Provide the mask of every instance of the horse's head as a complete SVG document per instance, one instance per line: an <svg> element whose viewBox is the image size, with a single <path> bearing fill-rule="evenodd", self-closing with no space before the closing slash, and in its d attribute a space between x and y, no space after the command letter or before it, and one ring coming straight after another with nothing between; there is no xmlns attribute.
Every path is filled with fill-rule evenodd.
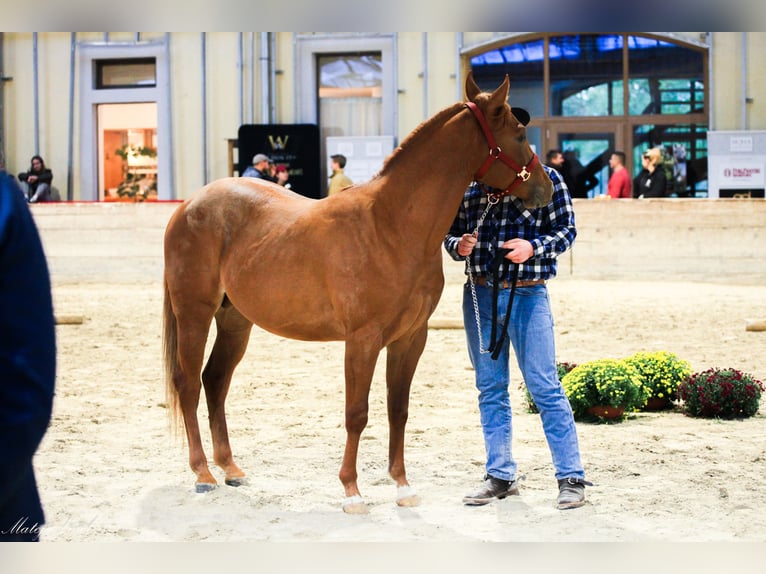
<svg viewBox="0 0 766 574"><path fill-rule="evenodd" d="M500 86L492 93L482 92L469 72L466 81L466 93L468 100L466 104L475 115L483 132L489 151L488 155L476 172L475 178L482 183L519 197L527 208L541 207L548 204L552 198L553 190L552 182L543 169L538 157L531 148L526 136L526 126L530 117L524 110L516 109L516 116L507 101L510 82L508 74Z"/></svg>

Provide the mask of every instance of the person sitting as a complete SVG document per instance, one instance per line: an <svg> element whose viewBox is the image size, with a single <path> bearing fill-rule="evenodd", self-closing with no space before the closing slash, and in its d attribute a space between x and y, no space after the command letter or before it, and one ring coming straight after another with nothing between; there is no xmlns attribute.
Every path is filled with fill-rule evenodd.
<svg viewBox="0 0 766 574"><path fill-rule="evenodd" d="M21 183L21 186L29 203L47 202L52 201L52 192L51 188L53 176L52 171L46 167L43 158L39 155L34 155L31 159L30 168L28 171L19 173L18 178Z"/></svg>

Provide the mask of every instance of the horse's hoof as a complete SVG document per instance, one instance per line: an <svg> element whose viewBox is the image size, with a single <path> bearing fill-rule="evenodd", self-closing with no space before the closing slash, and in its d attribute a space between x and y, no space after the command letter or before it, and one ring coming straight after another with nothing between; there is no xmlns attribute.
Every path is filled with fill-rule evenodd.
<svg viewBox="0 0 766 574"><path fill-rule="evenodd" d="M234 477L225 479L225 484L229 486L236 487L242 486L247 484L247 477Z"/></svg>
<svg viewBox="0 0 766 574"><path fill-rule="evenodd" d="M408 485L398 487L397 492L396 504L401 507L412 507L419 506L420 502L420 499L413 488Z"/></svg>
<svg viewBox="0 0 766 574"><path fill-rule="evenodd" d="M353 514L357 515L368 514L369 510L363 499L359 494L354 496L348 497L344 500L342 507L343 511L348 514Z"/></svg>
<svg viewBox="0 0 766 574"><path fill-rule="evenodd" d="M195 483L195 489L196 493L206 493L216 489L218 484L212 483Z"/></svg>

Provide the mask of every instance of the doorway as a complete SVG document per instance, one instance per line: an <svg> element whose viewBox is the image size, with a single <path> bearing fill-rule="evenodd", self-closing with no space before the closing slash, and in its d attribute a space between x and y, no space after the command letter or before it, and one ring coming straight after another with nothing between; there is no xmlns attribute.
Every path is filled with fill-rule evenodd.
<svg viewBox="0 0 766 574"><path fill-rule="evenodd" d="M99 199L106 201L144 201L157 199L157 104L151 103L119 104L101 104L97 106L97 119Z"/></svg>
<svg viewBox="0 0 766 574"><path fill-rule="evenodd" d="M617 145L621 140L614 125L603 126L561 126L557 129L551 129L550 140L555 146L563 152L565 158L564 171L563 175L568 185L572 198L593 198L607 193L607 186L610 173L609 164L609 158L614 149L619 149Z"/></svg>

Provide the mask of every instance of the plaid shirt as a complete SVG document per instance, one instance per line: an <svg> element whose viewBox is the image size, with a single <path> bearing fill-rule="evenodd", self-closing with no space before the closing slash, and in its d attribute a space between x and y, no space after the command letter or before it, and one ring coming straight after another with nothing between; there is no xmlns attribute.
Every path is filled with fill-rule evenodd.
<svg viewBox="0 0 766 574"><path fill-rule="evenodd" d="M497 204L490 208L478 232L478 240L471 257L471 268L475 276L490 276L497 246L510 239L521 238L530 241L534 250L534 255L520 266L518 279L522 281L553 278L557 273L557 257L571 247L576 236L574 213L569 192L560 174L547 166L542 166L553 182L554 190L552 200L547 206L530 210L524 207L521 200L511 195L504 196ZM445 250L457 261L466 260L456 252L460 237L466 233L473 233L488 204L487 193L474 181L466 192L458 213L444 241ZM510 266L504 279L510 280Z"/></svg>

